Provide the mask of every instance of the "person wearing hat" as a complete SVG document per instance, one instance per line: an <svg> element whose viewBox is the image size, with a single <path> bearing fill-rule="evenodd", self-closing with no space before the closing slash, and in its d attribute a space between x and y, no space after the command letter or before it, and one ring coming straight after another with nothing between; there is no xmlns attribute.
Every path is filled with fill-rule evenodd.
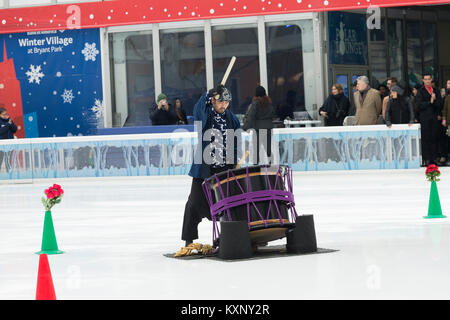
<svg viewBox="0 0 450 320"><path fill-rule="evenodd" d="M389 99L387 103L384 119L386 124L389 128L394 124L404 124L408 123L411 126L414 122L414 106L410 98L404 95L405 91L398 85L393 85L395 86L391 87Z"/></svg>
<svg viewBox="0 0 450 320"><path fill-rule="evenodd" d="M177 123L177 118L173 107L167 102L167 97L164 93L160 93L157 98L156 104L150 112L150 118L152 122L152 125L173 125Z"/></svg>
<svg viewBox="0 0 450 320"><path fill-rule="evenodd" d="M193 242L193 240L198 239L198 225L205 217L211 220L210 208L202 187L204 180L212 175L229 169L233 169L238 161L238 150L240 150L238 144L241 140L235 131L240 128L240 121L228 108L232 98L231 94L227 88L222 85L220 85L215 88L202 95L194 107L194 122L198 136L198 144L194 154L193 163L188 175L193 178L190 193L185 208L182 229L181 239L185 241L186 247Z"/></svg>
<svg viewBox="0 0 450 320"><path fill-rule="evenodd" d="M267 96L265 88L261 86L257 86L255 90L255 94L244 118L243 130L255 129L258 142L257 144L256 157L252 155L250 157L251 160L255 160L261 164L266 156L270 163L271 155L271 132L273 128L273 120L276 116L275 108L273 107L271 98ZM264 154L261 158L260 151L262 147L264 150Z"/></svg>
<svg viewBox="0 0 450 320"><path fill-rule="evenodd" d="M417 104L416 99L418 92L422 86L422 84L418 83L412 88L412 92L410 96L410 99L414 107L415 118L414 122L417 123L419 122L419 109Z"/></svg>
<svg viewBox="0 0 450 320"><path fill-rule="evenodd" d="M14 133L16 133L17 129L18 129L8 114L7 110L4 106L4 104L0 103L0 139L14 139Z"/></svg>

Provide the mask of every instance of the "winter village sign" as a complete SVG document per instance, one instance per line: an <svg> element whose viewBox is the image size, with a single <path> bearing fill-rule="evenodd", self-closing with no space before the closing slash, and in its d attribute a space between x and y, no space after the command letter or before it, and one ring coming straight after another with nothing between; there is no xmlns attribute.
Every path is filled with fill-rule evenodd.
<svg viewBox="0 0 450 320"><path fill-rule="evenodd" d="M57 31L44 31L40 32L28 32L26 36L30 36L46 34L54 34L41 38L19 38L18 41L20 47L28 47L27 54L36 54L53 53L62 52L63 48L73 44L75 40L71 37L61 37L58 35L54 35L58 33Z"/></svg>

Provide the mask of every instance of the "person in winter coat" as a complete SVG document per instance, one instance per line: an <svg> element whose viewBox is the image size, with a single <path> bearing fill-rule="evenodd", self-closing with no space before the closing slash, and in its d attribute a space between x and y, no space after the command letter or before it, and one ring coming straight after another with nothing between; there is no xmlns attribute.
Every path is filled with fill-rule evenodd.
<svg viewBox="0 0 450 320"><path fill-rule="evenodd" d="M385 95L383 96L382 97L382 115L383 119L385 118L385 114L387 105L388 100L389 102L391 88L398 84L398 82L397 78L393 77L389 77L387 80L387 90Z"/></svg>
<svg viewBox="0 0 450 320"><path fill-rule="evenodd" d="M3 104L0 104L0 139L14 139L14 134L17 130L17 127L12 120L8 114L6 109ZM4 157L4 153L0 151L0 166L2 165Z"/></svg>
<svg viewBox="0 0 450 320"><path fill-rule="evenodd" d="M152 125L172 125L176 124L177 120L174 110L173 106L168 103L166 95L164 93L160 93L157 98L156 104L150 112L150 118L152 122Z"/></svg>
<svg viewBox="0 0 450 320"><path fill-rule="evenodd" d="M419 122L419 111L416 99L418 92L418 91L422 86L422 84L419 84L419 83L415 85L412 90L412 94L410 95L410 99L413 105L414 109L414 113L415 117L414 122L417 123Z"/></svg>
<svg viewBox="0 0 450 320"><path fill-rule="evenodd" d="M358 90L354 93L354 101L356 109L355 120L355 125L375 125L381 112L382 104L379 92L375 89L371 88L369 84L369 80L366 76L362 76L357 79L358 86Z"/></svg>
<svg viewBox="0 0 450 320"><path fill-rule="evenodd" d="M180 98L176 98L175 101L175 113L177 121L176 123L179 125L187 125L188 123L188 122L185 110L183 109L181 100Z"/></svg>
<svg viewBox="0 0 450 320"><path fill-rule="evenodd" d="M426 73L423 77L423 81L424 85L418 90L416 101L419 111L419 120L421 127L422 157L426 166L432 163L435 164L437 156L438 140L437 142L440 126L439 119L442 114L442 109L443 105L441 96L438 90L432 87L432 76Z"/></svg>
<svg viewBox="0 0 450 320"><path fill-rule="evenodd" d="M342 126L345 118L348 115L350 107L350 103L349 99L345 96L343 87L339 84L334 84L332 87L332 91L322 106L319 110L319 114L325 118L325 126Z"/></svg>
<svg viewBox="0 0 450 320"><path fill-rule="evenodd" d="M7 112L6 108L4 108L3 104L0 104L0 139L14 139L14 133L16 133L17 129L17 127L9 116Z"/></svg>
<svg viewBox="0 0 450 320"><path fill-rule="evenodd" d="M394 124L403 124L407 123L411 125L414 123L414 107L412 102L410 98L404 95L405 92L400 86L396 85L391 88L390 92L391 92L389 100L388 100L384 119L388 127L390 127Z"/></svg>
<svg viewBox="0 0 450 320"><path fill-rule="evenodd" d="M450 80L448 80L446 84L446 93L443 110L442 113L442 125L446 131L446 135L447 137L445 146L445 150L448 157L448 153L450 146Z"/></svg>
<svg viewBox="0 0 450 320"><path fill-rule="evenodd" d="M262 163L265 157L271 162L271 140L273 125L273 120L276 116L275 108L273 107L271 98L266 94L266 90L262 86L258 86L255 91L255 95L250 106L249 107L244 119L243 130L255 129L258 142L256 150L257 154L253 159L257 159L257 163ZM261 157L260 152L261 148L263 148L265 153L263 157Z"/></svg>
<svg viewBox="0 0 450 320"><path fill-rule="evenodd" d="M446 95L444 103L444 105L442 113L442 124L444 127L448 127L450 124L450 80L448 80L446 86Z"/></svg>
<svg viewBox="0 0 450 320"><path fill-rule="evenodd" d="M231 133L240 128L240 123L238 119L228 108L232 98L231 94L226 87L221 85L202 95L194 107L194 117L195 125L199 125L198 129L198 144L197 149L194 154L194 162L190 170L189 175L193 178L190 193L185 207L181 239L185 241L186 247L194 240L198 238L198 225L205 217L211 220L210 209L202 188L202 184L204 180L214 174L234 168L238 160L238 149L239 151L238 142L242 140L236 134L230 135ZM232 145L234 154L231 158L228 152ZM211 138L204 142L204 138L208 136L207 132L211 133ZM233 143L230 139L234 139Z"/></svg>

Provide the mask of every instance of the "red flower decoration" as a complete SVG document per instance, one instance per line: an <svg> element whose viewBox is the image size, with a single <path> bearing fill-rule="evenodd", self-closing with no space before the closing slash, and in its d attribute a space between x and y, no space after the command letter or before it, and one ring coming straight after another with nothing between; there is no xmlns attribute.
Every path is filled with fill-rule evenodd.
<svg viewBox="0 0 450 320"><path fill-rule="evenodd" d="M431 182L435 181L439 181L441 180L437 178L441 175L439 174L441 174L437 166L433 164L431 164L426 168L426 172L425 172L427 180Z"/></svg>
<svg viewBox="0 0 450 320"><path fill-rule="evenodd" d="M46 211L50 211L51 208L56 204L60 202L64 193L64 192L60 185L56 184L52 184L54 185L49 187L49 188L44 190L44 195L45 193L46 197L42 197L42 202L46 210Z"/></svg>

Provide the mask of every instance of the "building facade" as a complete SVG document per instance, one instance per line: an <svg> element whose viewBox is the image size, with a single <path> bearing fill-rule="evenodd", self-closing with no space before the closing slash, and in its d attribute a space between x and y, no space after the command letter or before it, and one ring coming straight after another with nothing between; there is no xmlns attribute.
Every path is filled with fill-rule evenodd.
<svg viewBox="0 0 450 320"><path fill-rule="evenodd" d="M121 7L114 1L82 3L36 7L35 12L42 10L42 18L32 21L30 8L0 9L1 32L5 43L17 41L20 33L28 37L38 37L45 43L50 29L80 33L86 30L98 31L96 62L99 68L92 68L92 60L82 62L87 56L78 52L86 49L85 42L92 46L95 41L85 41L69 53L82 59L70 77L62 77L53 70L54 74L44 79L60 82L57 94L48 94L44 106L41 98L31 96L22 90L22 100L28 102L23 114L36 114L37 121L27 137L37 136L94 135L93 125L102 128L150 126L149 111L160 92L164 92L172 103L176 98L180 98L188 115L192 114L193 106L200 95L219 83L232 56L238 58L227 83L233 95L231 109L242 117L248 107L257 85L265 86L276 107L293 106L295 111L306 111L311 119L319 119L318 112L333 83L341 83L352 100L352 84L359 75L368 75L374 88L386 82L387 77L397 77L404 88L410 88L419 82L424 72L432 73L441 85L450 75L447 32L450 22L450 11L443 1L436 1L437 6L392 7L394 1L387 0L376 7L378 1L372 1L373 7L349 10L350 6L332 7L333 3L308 4L296 1L287 4L249 1L220 1L207 8L197 1L149 5ZM89 91L89 100L78 105L63 103L64 86L77 78L90 80L86 90L95 83L96 89ZM53 111L52 118L67 117L69 125L74 113L82 115L75 127L65 126L55 134L46 129L49 123L42 110ZM56 52L51 55L59 63L66 64L67 56ZM29 80L23 68L17 78L25 85ZM2 6L20 5L18 1L8 0ZM68 3L48 0L46 4ZM79 89L80 97L87 98ZM140 5L145 1L135 1Z"/></svg>

